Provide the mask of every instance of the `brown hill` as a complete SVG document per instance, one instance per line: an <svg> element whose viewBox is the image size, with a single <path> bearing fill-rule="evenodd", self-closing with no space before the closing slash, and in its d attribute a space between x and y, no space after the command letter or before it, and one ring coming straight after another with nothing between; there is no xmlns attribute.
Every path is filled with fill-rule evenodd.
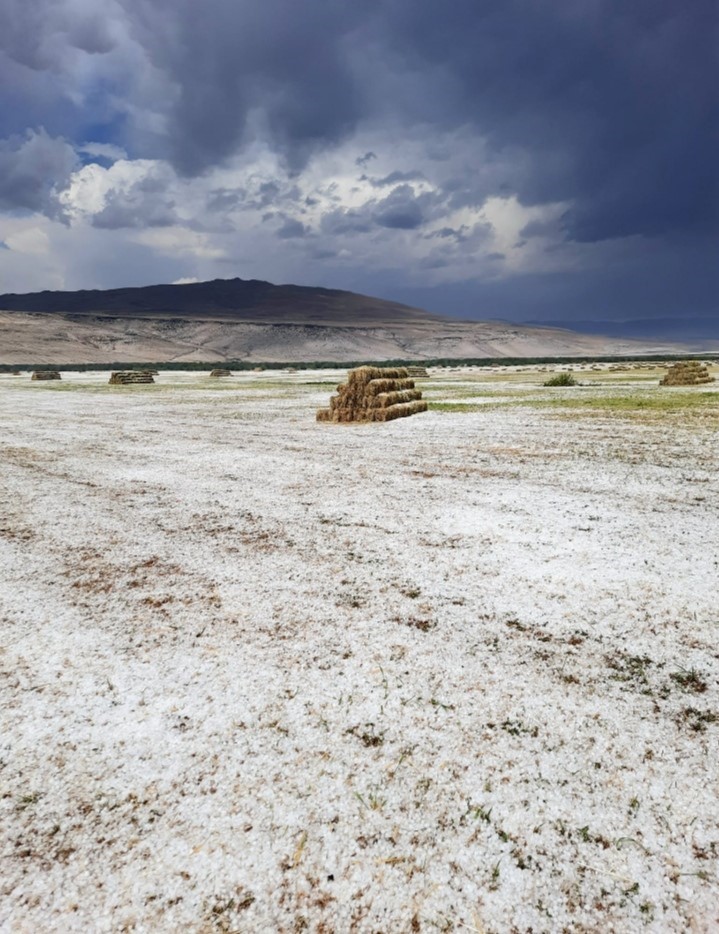
<svg viewBox="0 0 719 934"><path fill-rule="evenodd" d="M419 309L345 291L233 279L182 285L165 285L101 291L53 292L0 296L0 364L72 364L138 362L219 362L232 361L276 362L417 360L437 358L572 356L686 351L688 347L667 342L642 342L580 334L564 329L533 327L494 321L462 321L434 315Z"/></svg>
<svg viewBox="0 0 719 934"><path fill-rule="evenodd" d="M341 324L345 326L440 321L444 319L427 312L401 304L346 291L293 285L275 285L265 281L236 278L178 285L162 285L104 290L56 291L0 295L0 310L53 314L131 318L174 318L198 320L226 320L256 323Z"/></svg>

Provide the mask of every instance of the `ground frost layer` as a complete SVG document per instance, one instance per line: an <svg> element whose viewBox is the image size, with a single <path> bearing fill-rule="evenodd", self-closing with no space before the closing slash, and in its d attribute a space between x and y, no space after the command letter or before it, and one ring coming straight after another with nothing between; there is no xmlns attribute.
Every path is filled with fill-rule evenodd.
<svg viewBox="0 0 719 934"><path fill-rule="evenodd" d="M428 414L381 426L316 425L313 411L329 394L316 387L247 390L100 393L17 389L3 382L0 548L2 631L2 861L0 925L6 931L436 931L710 931L719 928L719 808L717 804L719 499L717 434L703 428L597 417L576 420L547 410L511 406Z"/></svg>

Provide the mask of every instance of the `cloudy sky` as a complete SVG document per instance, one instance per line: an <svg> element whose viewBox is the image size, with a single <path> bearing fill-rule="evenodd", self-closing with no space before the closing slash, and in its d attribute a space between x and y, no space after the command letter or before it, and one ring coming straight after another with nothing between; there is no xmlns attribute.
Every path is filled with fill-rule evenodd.
<svg viewBox="0 0 719 934"><path fill-rule="evenodd" d="M2 0L0 7L0 292L107 287L236 276L352 289L466 317L502 317L518 320L717 315L717 276L717 28L715 0L205 0Z"/></svg>

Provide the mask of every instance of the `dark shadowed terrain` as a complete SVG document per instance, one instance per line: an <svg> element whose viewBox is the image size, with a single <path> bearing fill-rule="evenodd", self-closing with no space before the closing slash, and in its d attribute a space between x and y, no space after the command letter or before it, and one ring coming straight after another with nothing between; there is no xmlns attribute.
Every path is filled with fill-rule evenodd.
<svg viewBox="0 0 719 934"><path fill-rule="evenodd" d="M351 292L237 279L190 284L71 292L49 292L0 296L0 363L74 364L128 362L254 361L258 362L337 361L408 359L565 356L657 353L712 349L710 341L691 345L658 340L635 340L576 333L566 329L521 325L500 321L463 321L433 314L420 309Z"/></svg>

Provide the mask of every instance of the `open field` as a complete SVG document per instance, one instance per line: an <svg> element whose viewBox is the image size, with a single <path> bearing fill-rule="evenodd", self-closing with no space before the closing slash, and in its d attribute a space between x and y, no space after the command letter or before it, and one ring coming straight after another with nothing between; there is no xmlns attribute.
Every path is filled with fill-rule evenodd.
<svg viewBox="0 0 719 934"><path fill-rule="evenodd" d="M0 375L0 929L15 932L523 932L709 932L719 929L719 385L660 390L661 369L603 369L575 371L580 387L546 389L547 369L442 370L419 382L431 411L387 424L337 426L313 421L344 372L255 373L214 381L195 373L161 373L155 386L109 387L106 373L64 374L61 382L31 383L28 376Z"/></svg>

